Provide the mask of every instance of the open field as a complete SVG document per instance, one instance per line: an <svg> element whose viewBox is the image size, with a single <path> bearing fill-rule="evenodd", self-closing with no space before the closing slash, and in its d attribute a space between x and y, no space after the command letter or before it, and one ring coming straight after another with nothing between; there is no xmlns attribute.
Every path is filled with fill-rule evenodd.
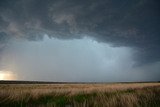
<svg viewBox="0 0 160 107"><path fill-rule="evenodd" d="M80 84L71 83L65 84L61 83L63 84L0 84L0 107L160 107L160 83L107 83L109 84L102 83L96 84L92 83L84 84L78 83Z"/></svg>

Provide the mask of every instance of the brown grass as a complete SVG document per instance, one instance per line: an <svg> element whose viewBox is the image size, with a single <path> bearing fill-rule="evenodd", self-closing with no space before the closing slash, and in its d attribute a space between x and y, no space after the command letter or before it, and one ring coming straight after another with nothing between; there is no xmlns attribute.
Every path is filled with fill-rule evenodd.
<svg viewBox="0 0 160 107"><path fill-rule="evenodd" d="M0 107L19 107L27 107L38 106L57 107L61 106L64 107L159 107L160 105L160 83L118 83L116 84L4 84L0 85Z"/></svg>

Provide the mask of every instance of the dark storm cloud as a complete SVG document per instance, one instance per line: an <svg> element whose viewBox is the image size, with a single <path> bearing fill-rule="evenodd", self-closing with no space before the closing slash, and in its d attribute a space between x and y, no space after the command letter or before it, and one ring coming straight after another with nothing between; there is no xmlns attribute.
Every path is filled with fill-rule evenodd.
<svg viewBox="0 0 160 107"><path fill-rule="evenodd" d="M81 38L84 34L92 37L101 42L106 42L111 43L115 46L126 46L133 47L138 49L137 54L138 57L136 57L141 63L159 61L160 59L159 53L160 53L160 20L160 2L157 0L123 0L119 1L111 0L100 1L96 0L38 0L1 0L0 5L0 29L1 35L9 35L11 35L7 37L18 37L25 38L31 40L39 40L43 39L43 35L47 34L51 37L55 37L63 39ZM3 42L3 36L0 38Z"/></svg>

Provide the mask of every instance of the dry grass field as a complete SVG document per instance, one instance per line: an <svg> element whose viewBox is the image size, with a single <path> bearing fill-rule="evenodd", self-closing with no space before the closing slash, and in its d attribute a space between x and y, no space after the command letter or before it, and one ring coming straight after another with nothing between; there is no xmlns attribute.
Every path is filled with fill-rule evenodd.
<svg viewBox="0 0 160 107"><path fill-rule="evenodd" d="M160 107L160 83L121 83L99 84L91 84L87 83L89 84L0 84L0 107Z"/></svg>

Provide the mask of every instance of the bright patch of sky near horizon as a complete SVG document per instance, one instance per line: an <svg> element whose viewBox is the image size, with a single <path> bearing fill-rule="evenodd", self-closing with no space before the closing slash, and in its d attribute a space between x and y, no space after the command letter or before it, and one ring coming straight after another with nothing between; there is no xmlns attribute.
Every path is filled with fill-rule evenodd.
<svg viewBox="0 0 160 107"><path fill-rule="evenodd" d="M16 74L12 73L14 72L8 71L0 71L0 80L16 80L17 79Z"/></svg>
<svg viewBox="0 0 160 107"><path fill-rule="evenodd" d="M155 77L155 73L159 75L158 71L160 63L155 63L138 67L134 66L136 62L134 60L134 56L135 50L131 48L127 47L114 47L109 44L105 43L100 43L91 38L85 37L81 39L61 40L53 38L51 39L44 35L44 39L41 41L30 41L19 39L14 39L10 44L7 49L5 49L2 60L3 70L9 70L14 72L17 76L17 80L27 80L50 81L57 81L61 82L65 81L72 82L106 82L129 81L136 81L155 80L159 77ZM154 67L155 71L150 72Z"/></svg>

